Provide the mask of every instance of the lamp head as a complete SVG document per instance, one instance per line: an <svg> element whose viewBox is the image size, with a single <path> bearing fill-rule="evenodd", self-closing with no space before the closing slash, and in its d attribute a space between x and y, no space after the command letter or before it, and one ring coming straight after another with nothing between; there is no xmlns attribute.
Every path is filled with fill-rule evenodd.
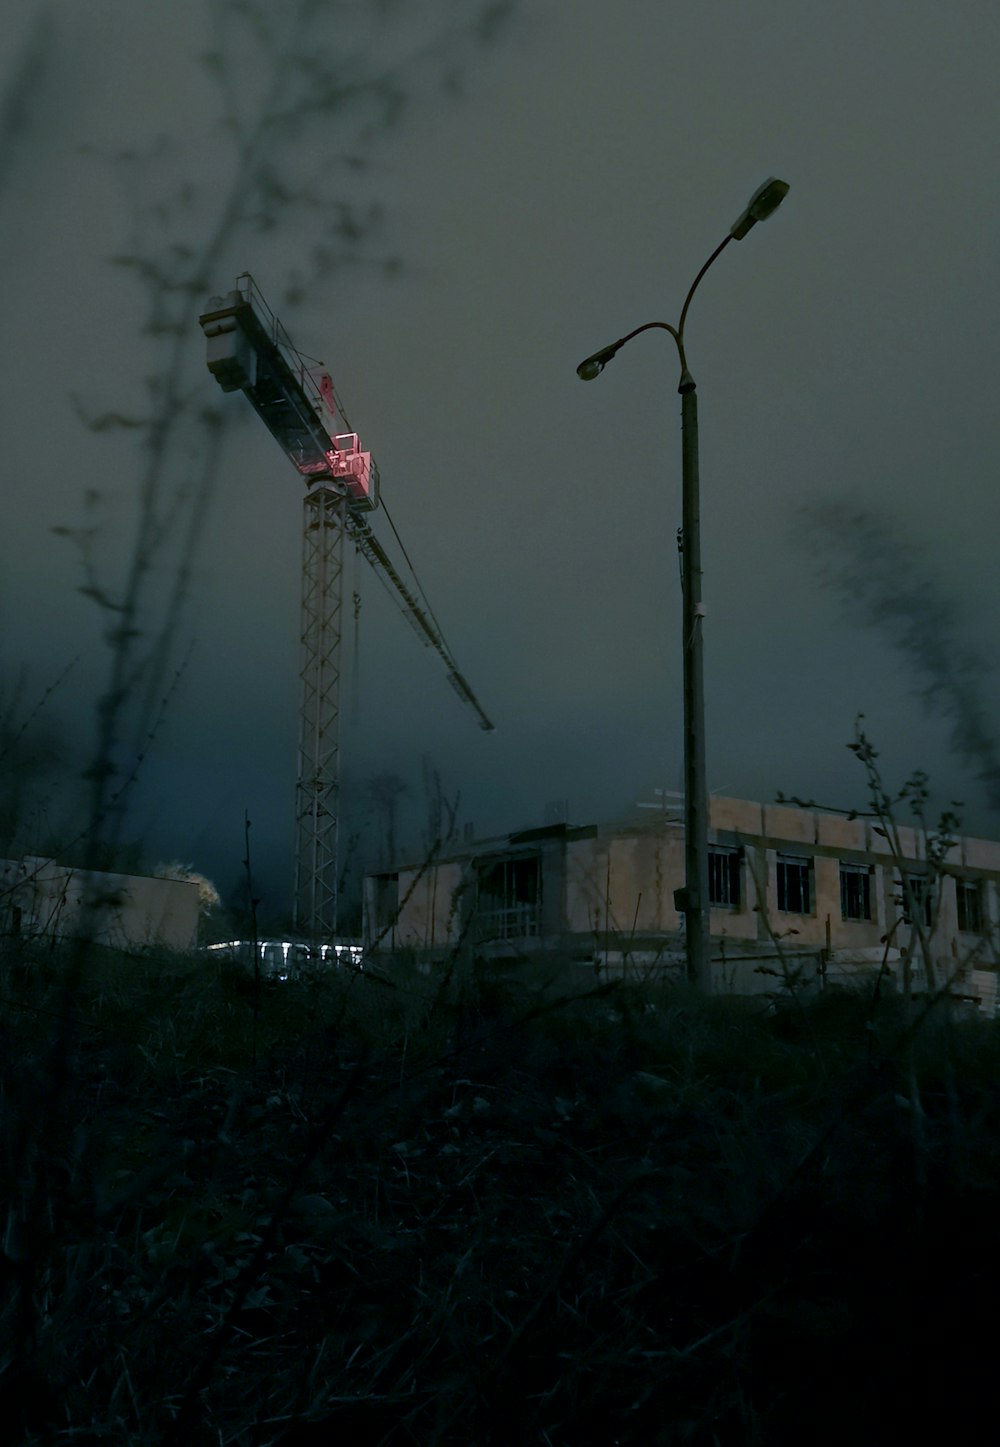
<svg viewBox="0 0 1000 1447"><path fill-rule="evenodd" d="M576 370L581 380L589 381L595 379L603 370L608 361L614 356L619 347L619 342L592 355L579 364Z"/></svg>
<svg viewBox="0 0 1000 1447"><path fill-rule="evenodd" d="M754 193L744 211L730 229L731 238L741 240L757 222L767 219L778 207L790 189L789 183L771 176Z"/></svg>

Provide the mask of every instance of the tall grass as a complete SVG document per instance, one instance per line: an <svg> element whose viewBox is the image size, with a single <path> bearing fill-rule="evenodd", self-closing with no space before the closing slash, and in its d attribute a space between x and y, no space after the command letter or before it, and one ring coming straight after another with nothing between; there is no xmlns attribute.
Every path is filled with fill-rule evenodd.
<svg viewBox="0 0 1000 1447"><path fill-rule="evenodd" d="M991 1225L1000 1173L999 1035L988 1022L915 1030L896 1005L843 995L768 1013L752 1002L711 1001L650 983L593 986L567 968L502 979L462 960L437 979L398 959L378 978L347 970L266 985L257 1023L257 1067L253 1067L253 980L234 962L97 955L80 986L68 1089L52 1097L41 1080L61 1030L61 960L5 953L2 986L3 1393L0 1414L11 1442L305 1443L332 1435L360 1443L488 1443L894 1441L916 1428L961 1433L989 1397L990 1336L983 1331L998 1279ZM926 1128L913 1134L907 1081L913 1045Z"/></svg>

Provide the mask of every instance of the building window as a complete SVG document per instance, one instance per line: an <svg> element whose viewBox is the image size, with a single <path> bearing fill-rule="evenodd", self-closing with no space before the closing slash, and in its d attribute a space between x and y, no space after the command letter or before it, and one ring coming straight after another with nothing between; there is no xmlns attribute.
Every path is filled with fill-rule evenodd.
<svg viewBox="0 0 1000 1447"><path fill-rule="evenodd" d="M957 922L959 930L974 933L981 933L983 923L982 890L980 880L956 879Z"/></svg>
<svg viewBox="0 0 1000 1447"><path fill-rule="evenodd" d="M398 922L399 914L399 873L376 875L371 884L372 928L375 936L381 937L389 934Z"/></svg>
<svg viewBox="0 0 1000 1447"><path fill-rule="evenodd" d="M779 854L777 858L777 892L778 908L780 912L804 915L812 912L812 859L800 856Z"/></svg>
<svg viewBox="0 0 1000 1447"><path fill-rule="evenodd" d="M841 916L846 921L866 921L871 919L871 890L870 883L872 870L870 866L841 862L840 867L840 882Z"/></svg>
<svg viewBox="0 0 1000 1447"><path fill-rule="evenodd" d="M907 874L901 883L902 907L902 916L905 923L912 923L911 900L925 927L930 928L932 924L933 906L933 889L930 879L925 875Z"/></svg>
<svg viewBox="0 0 1000 1447"><path fill-rule="evenodd" d="M482 938L506 940L535 937L539 935L541 891L541 860L539 854L487 861L480 865L478 885L478 911L479 931Z"/></svg>
<svg viewBox="0 0 1000 1447"><path fill-rule="evenodd" d="M708 853L709 901L711 906L738 910L740 906L740 863L741 851L737 848L710 845Z"/></svg>

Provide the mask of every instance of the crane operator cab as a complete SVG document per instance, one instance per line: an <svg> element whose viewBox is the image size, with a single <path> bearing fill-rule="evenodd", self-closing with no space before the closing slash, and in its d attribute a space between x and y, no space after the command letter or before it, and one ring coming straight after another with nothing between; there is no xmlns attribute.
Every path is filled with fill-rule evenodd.
<svg viewBox="0 0 1000 1447"><path fill-rule="evenodd" d="M332 478L344 481L349 498L355 505L365 508L375 508L378 503L378 467L372 461L370 451L361 451L357 433L343 433L333 437L333 448L326 453Z"/></svg>

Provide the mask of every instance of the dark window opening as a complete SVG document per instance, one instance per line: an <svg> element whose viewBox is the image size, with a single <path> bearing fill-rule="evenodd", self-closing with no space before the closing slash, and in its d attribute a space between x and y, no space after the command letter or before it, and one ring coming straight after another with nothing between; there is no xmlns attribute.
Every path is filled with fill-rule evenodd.
<svg viewBox="0 0 1000 1447"><path fill-rule="evenodd" d="M373 923L376 934L387 932L397 923L399 912L399 877L397 872L392 874L376 876L374 881L373 904Z"/></svg>
<svg viewBox="0 0 1000 1447"><path fill-rule="evenodd" d="M956 883L957 919L959 931L981 933L983 924L982 891L980 882L976 880L966 880L958 879Z"/></svg>
<svg viewBox="0 0 1000 1447"><path fill-rule="evenodd" d="M804 857L778 854L777 863L777 892L778 908L779 912L806 915L812 912L812 860Z"/></svg>
<svg viewBox="0 0 1000 1447"><path fill-rule="evenodd" d="M846 921L866 921L871 919L871 870L870 866L851 864L842 862L840 866L840 882L841 916Z"/></svg>
<svg viewBox="0 0 1000 1447"><path fill-rule="evenodd" d="M902 915L904 922L913 923L912 909L916 910L925 927L931 928L933 912L933 889L928 876L912 874L905 876L901 886L902 898Z"/></svg>
<svg viewBox="0 0 1000 1447"><path fill-rule="evenodd" d="M488 862L480 867L478 887L478 911L480 934L487 939L509 939L535 937L539 934L541 887L540 855L532 855Z"/></svg>
<svg viewBox="0 0 1000 1447"><path fill-rule="evenodd" d="M709 902L711 906L738 910L740 906L740 863L741 851L737 848L728 848L720 846L709 846L708 870L709 888Z"/></svg>

